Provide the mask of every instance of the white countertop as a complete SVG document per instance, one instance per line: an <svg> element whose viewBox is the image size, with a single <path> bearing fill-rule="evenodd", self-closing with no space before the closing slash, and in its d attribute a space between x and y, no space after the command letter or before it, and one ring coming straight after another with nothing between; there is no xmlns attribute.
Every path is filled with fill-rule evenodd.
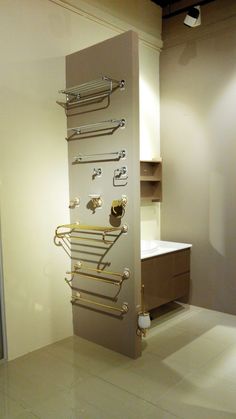
<svg viewBox="0 0 236 419"><path fill-rule="evenodd" d="M173 242L157 240L141 240L141 258L142 260L148 258L176 251L185 249L193 247L192 246L192 244L185 243Z"/></svg>

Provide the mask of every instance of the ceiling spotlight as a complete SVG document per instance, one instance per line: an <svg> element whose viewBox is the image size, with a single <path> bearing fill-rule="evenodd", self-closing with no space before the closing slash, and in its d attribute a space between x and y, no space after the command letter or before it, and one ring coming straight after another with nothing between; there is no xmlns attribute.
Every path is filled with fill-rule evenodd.
<svg viewBox="0 0 236 419"><path fill-rule="evenodd" d="M184 20L184 24L190 27L195 27L201 25L201 15L200 6L194 6L189 9L187 14Z"/></svg>

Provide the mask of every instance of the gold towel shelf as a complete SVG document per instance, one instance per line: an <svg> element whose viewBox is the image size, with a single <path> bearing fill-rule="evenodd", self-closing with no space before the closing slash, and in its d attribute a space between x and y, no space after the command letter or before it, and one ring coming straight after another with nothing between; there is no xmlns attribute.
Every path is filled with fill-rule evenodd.
<svg viewBox="0 0 236 419"><path fill-rule="evenodd" d="M83 136L85 134L86 138L91 136L102 135L108 132L108 133L112 134L116 129L125 127L125 119L111 119L109 120L101 121L99 122L81 126L69 128L67 129L68 133L72 132L71 133L66 139L67 141L74 140Z"/></svg>
<svg viewBox="0 0 236 419"><path fill-rule="evenodd" d="M79 261L75 264L73 271L69 271L66 273L72 275L72 278L69 280L65 279L69 286L71 281L72 282L74 275L80 275L84 278L86 278L97 281L111 284L119 286L123 283L123 281L130 278L130 270L127 268L124 269L123 273L104 270L96 268L90 268L92 267L86 265ZM113 278L105 277L105 275L113 276L115 277L119 277L120 279L118 280ZM90 275L84 271L92 272L92 274ZM82 271L79 270L82 269Z"/></svg>
<svg viewBox="0 0 236 419"><path fill-rule="evenodd" d="M78 106L81 104L85 104L99 100L103 100L105 98L110 96L116 88L124 89L125 84L124 80L119 81L103 75L100 79L93 80L88 82L65 89L59 90L59 93L66 94L66 102L62 102L58 101L57 103L65 109L68 110Z"/></svg>
<svg viewBox="0 0 236 419"><path fill-rule="evenodd" d="M77 292L73 295L72 296L71 303L76 303L77 301L80 302L90 304L103 308L118 312L119 312L122 314L126 314L128 311L128 303L124 302L121 307L117 307L104 304L82 297L81 296L80 292Z"/></svg>
<svg viewBox="0 0 236 419"><path fill-rule="evenodd" d="M71 238L80 240L97 241L101 241L106 244L111 244L115 241L113 240L106 239L106 237L110 237L109 233L117 232L122 233L127 233L128 229L128 226L124 224L124 225L120 227L98 226L84 225L80 225L78 222L74 224L59 225L55 231L55 237L63 239L64 238ZM85 237L76 235L76 233L87 234L93 234L97 235L101 234L103 238ZM116 238L118 237L116 234Z"/></svg>

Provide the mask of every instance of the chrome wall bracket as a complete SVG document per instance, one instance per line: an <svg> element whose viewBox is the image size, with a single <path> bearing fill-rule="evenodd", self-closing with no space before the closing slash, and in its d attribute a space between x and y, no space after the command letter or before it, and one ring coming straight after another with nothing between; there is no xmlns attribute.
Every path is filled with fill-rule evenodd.
<svg viewBox="0 0 236 419"><path fill-rule="evenodd" d="M128 181L128 170L127 166L122 166L122 167L115 169L113 179L113 186L123 186L127 185Z"/></svg>

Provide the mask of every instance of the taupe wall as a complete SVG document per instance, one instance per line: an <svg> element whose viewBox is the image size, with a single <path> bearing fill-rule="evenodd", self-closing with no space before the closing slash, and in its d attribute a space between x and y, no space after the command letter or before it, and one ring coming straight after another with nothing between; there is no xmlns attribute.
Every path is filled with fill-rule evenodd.
<svg viewBox="0 0 236 419"><path fill-rule="evenodd" d="M184 14L165 21L163 30L164 48L161 58L161 152L164 162L164 200L162 206L162 239L173 240L193 243L192 254L192 278L190 302L193 304L236 314L236 239L236 201L234 197L236 188L236 142L235 138L236 124L236 3L235 0L217 1L202 7L202 25L197 28L189 28L183 25Z"/></svg>
<svg viewBox="0 0 236 419"><path fill-rule="evenodd" d="M97 235L87 236L80 233L85 240L71 240L72 270L75 263L81 262L86 267L94 269L103 269L103 277L114 280L111 276L106 274L107 270L122 273L126 267L130 270L130 277L119 288L111 283L102 283L86 278L81 275L75 275L73 282L74 292L80 290L82 298L87 298L96 303L109 305L114 308L121 308L124 302L128 304L128 312L122 316L118 313L89 303L73 303L73 313L74 333L99 344L134 358L141 355L141 339L137 335L137 316L141 306L141 272L140 249L140 188L139 175L140 171L139 158L139 74L138 37L136 33L130 31L72 54L66 57L66 86L71 87L92 80L99 79L103 74L117 80L125 80L125 89L114 91L109 100L77 108L67 119L67 127L76 127L113 119L126 119L125 127L112 133L99 131L68 143L70 191L70 199L76 196L80 197L80 207L71 210L71 222L94 226L120 227L126 223L129 231L116 239L111 235L108 240L115 240L110 246ZM106 160L108 156L102 156L91 159L84 164L72 164L74 157L80 153L86 155L115 152L125 148L127 152L126 160ZM121 199L122 195L127 196L127 205L122 219L117 219L111 215L112 200ZM89 194L101 194L103 202L101 209L92 210ZM114 181L114 172L123 166L127 166L128 178L122 181ZM93 168L102 168L101 178L92 176Z"/></svg>

